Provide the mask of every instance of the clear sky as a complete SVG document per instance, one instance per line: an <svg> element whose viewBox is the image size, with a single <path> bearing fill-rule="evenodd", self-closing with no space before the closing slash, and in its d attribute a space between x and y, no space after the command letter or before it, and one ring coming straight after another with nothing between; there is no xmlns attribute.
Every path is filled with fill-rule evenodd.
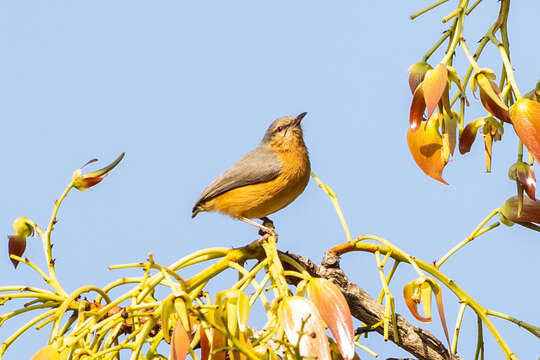
<svg viewBox="0 0 540 360"><path fill-rule="evenodd" d="M406 134L411 96L407 82L407 66L418 61L446 27L439 21L457 6L455 0L412 22L407 16L428 5L428 1L135 1L5 1L0 2L0 112L1 126L0 157L3 170L0 191L0 221L7 236L14 218L24 215L45 226L55 200L68 183L73 171L95 156L104 165L125 150L126 158L102 183L85 193L72 192L63 205L53 237L59 280L71 291L85 284L103 285L130 272L107 270L109 264L144 261L150 251L158 263L167 264L202 247L243 245L256 238L256 231L248 225L220 215L203 213L193 220L189 217L192 205L207 184L260 141L267 127L275 117L309 112L303 123L313 171L337 193L354 236L369 233L381 236L426 262L435 260L468 235L483 218L515 193L515 184L507 179L507 169L515 160L517 137L508 125L502 142L494 145L493 173L485 174L482 142L477 139L470 154L455 157L444 172L448 187L425 176L414 163L407 149ZM535 324L540 324L538 273L539 234L523 228L502 226L468 245L441 268L482 305ZM325 250L346 240L328 197L312 181L294 204L272 216L280 235L279 248L320 260ZM513 64L522 93L531 89L539 78L540 50L537 46L539 1L513 1L511 6L509 28ZM347 254L341 263L352 279L375 297L381 288L373 255ZM540 341L516 326L495 320L504 338L520 359L536 359L540 353ZM484 0L465 24L465 36L472 48L496 17L498 1ZM416 277L413 271L402 265L391 285L399 314L443 338L439 321L420 325L408 312L401 297L403 285ZM14 271L4 245L0 252L1 285L18 284L45 286L25 265ZM49 328L24 336L7 352L6 359L27 359L47 342ZM476 341L475 317L467 310L458 354L471 359ZM372 335L364 343L385 357L405 357L405 351ZM447 289L443 290L449 326L453 328L459 305ZM30 240L25 255L41 264L43 246L36 240ZM480 60L480 66L501 68L497 52L490 48ZM486 334L486 359L504 358L491 336ZM467 111L467 122L486 113L467 90L473 104ZM0 327L0 337L3 341L22 322L15 320ZM464 56L458 47L457 70L464 74ZM431 60L434 65L443 57L437 52ZM364 360L371 356L358 350Z"/></svg>

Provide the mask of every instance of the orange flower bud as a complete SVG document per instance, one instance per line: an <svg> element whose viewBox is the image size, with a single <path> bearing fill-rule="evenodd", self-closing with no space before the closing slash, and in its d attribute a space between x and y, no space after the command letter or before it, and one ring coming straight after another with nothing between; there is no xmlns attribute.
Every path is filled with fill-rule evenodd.
<svg viewBox="0 0 540 360"><path fill-rule="evenodd" d="M12 228L15 233L15 235L8 236L8 249L9 255L15 255L21 258L26 248L26 238L33 235L34 231L33 224L30 220L24 217L19 217L12 223ZM10 259L16 269L18 265L19 261L10 258Z"/></svg>
<svg viewBox="0 0 540 360"><path fill-rule="evenodd" d="M414 160L423 172L430 177L444 184L449 185L442 177L442 172L447 162L443 157L442 153L443 147L443 139L438 129L438 119L434 116L427 121L422 122L419 127L418 131L414 131L409 127L407 134L407 141L409 149Z"/></svg>
<svg viewBox="0 0 540 360"><path fill-rule="evenodd" d="M169 359L174 360L184 360L189 352L190 342L189 336L183 326L182 321L178 320L172 334L171 340L170 355Z"/></svg>
<svg viewBox="0 0 540 360"><path fill-rule="evenodd" d="M501 208L500 215L502 215L501 219L504 224L511 226L512 224L507 222L508 219L511 222L538 223L540 223L540 201L530 199L527 197L523 197L523 205L521 213L518 217L519 198L516 196L509 198Z"/></svg>
<svg viewBox="0 0 540 360"><path fill-rule="evenodd" d="M314 278L309 281L307 288L307 295L309 299L315 306L334 337L342 355L345 360L352 360L354 356L354 331L351 312L345 298L338 287L330 281L322 278Z"/></svg>
<svg viewBox="0 0 540 360"><path fill-rule="evenodd" d="M474 93L476 90L477 85L480 90L480 99L485 109L492 115L506 122L511 123L511 121L508 113L508 109L501 96L501 91L493 81L495 78L495 74L489 69L482 69L478 72L477 72L471 80L471 87Z"/></svg>
<svg viewBox="0 0 540 360"><path fill-rule="evenodd" d="M408 68L409 76L409 85L412 93L414 93L419 84L423 81L427 71L433 69L430 65L423 61L412 65Z"/></svg>
<svg viewBox="0 0 540 360"><path fill-rule="evenodd" d="M295 345L299 343L299 352L302 357L309 357L321 360L331 360L329 346L323 321L316 307L309 301L303 297L295 296L290 296L284 298L281 302L278 311L278 319L286 334L290 344Z"/></svg>
<svg viewBox="0 0 540 360"><path fill-rule="evenodd" d="M540 161L540 103L524 98L522 98L512 105L510 109L510 115L515 130L518 136L527 148L534 156L537 162Z"/></svg>
<svg viewBox="0 0 540 360"><path fill-rule="evenodd" d="M535 193L536 183L535 174L531 166L525 163L521 162L517 162L511 166L509 170L508 175L511 180L517 181L531 199L535 200Z"/></svg>
<svg viewBox="0 0 540 360"><path fill-rule="evenodd" d="M72 176L72 180L73 186L77 189L81 191L85 191L89 188L94 186L103 180L109 171L111 171L124 157L125 153L122 153L116 160L107 166L101 169L94 172L88 174L82 175L82 168L89 164L97 161L97 159L93 159L89 161L79 169L74 172Z"/></svg>

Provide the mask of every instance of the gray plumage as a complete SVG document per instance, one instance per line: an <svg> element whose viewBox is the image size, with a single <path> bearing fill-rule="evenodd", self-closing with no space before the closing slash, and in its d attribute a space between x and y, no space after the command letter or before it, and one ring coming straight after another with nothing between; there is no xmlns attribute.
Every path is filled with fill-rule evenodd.
<svg viewBox="0 0 540 360"><path fill-rule="evenodd" d="M228 191L239 187L269 181L277 177L280 173L282 168L280 159L274 152L270 151L266 135L259 146L247 154L228 170L222 174L205 189L195 204L192 211L192 218L198 213L198 207L205 202ZM271 125L268 131L273 128Z"/></svg>

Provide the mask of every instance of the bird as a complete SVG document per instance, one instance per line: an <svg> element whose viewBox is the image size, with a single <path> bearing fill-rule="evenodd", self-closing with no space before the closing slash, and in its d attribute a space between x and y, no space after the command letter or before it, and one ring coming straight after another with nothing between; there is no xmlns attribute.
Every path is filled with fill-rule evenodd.
<svg viewBox="0 0 540 360"><path fill-rule="evenodd" d="M257 147L248 153L229 169L216 178L201 194L192 209L192 219L200 212L219 212L240 220L257 227L261 235L266 235L278 236L273 229L273 223L267 216L280 210L295 200L304 190L308 183L311 171L311 167L308 151L303 139L303 133L300 121L308 114L304 112L296 116L286 116L278 118L268 127L262 140ZM260 219L264 222L260 224L251 219Z"/></svg>

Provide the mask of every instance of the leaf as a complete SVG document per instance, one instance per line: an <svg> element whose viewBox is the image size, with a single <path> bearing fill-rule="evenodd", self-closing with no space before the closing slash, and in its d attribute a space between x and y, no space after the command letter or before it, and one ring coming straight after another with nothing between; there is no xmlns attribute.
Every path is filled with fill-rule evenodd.
<svg viewBox="0 0 540 360"><path fill-rule="evenodd" d="M421 84L419 87L417 87L414 93L410 109L410 119L409 117L410 128L412 131L416 131L424 118L423 117L426 107L423 92L423 88Z"/></svg>
<svg viewBox="0 0 540 360"><path fill-rule="evenodd" d="M300 355L304 357L313 357L319 360L331 360L328 340L323 322L317 309L311 302L304 298L297 296L288 296L282 300L278 309L278 319L291 345L296 345L299 341L299 347ZM298 333L303 330L302 334Z"/></svg>
<svg viewBox="0 0 540 360"><path fill-rule="evenodd" d="M8 236L9 241L8 242L8 247L9 255L15 255L21 257L22 257L23 254L26 248L26 238L16 235L10 235L12 236ZM17 268L19 261L14 259L10 259L14 267Z"/></svg>
<svg viewBox="0 0 540 360"><path fill-rule="evenodd" d="M509 112L515 130L518 136L527 148L533 155L537 162L540 161L540 103L524 98L522 98L512 105Z"/></svg>
<svg viewBox="0 0 540 360"><path fill-rule="evenodd" d="M449 185L442 177L442 172L447 162L442 158L442 137L439 133L437 124L438 124L436 117L432 117L430 120L422 122L417 132L410 128L408 129L407 136L407 141L410 152L416 163L425 174L434 179L444 184Z"/></svg>
<svg viewBox="0 0 540 360"><path fill-rule="evenodd" d="M468 124L463 130L459 140L459 150L462 155L469 152L475 140L478 130L483 127L486 121L486 117L476 119Z"/></svg>
<svg viewBox="0 0 540 360"><path fill-rule="evenodd" d="M172 335L169 360L184 360L189 352L190 340L188 335L181 321L178 320L173 330Z"/></svg>
<svg viewBox="0 0 540 360"><path fill-rule="evenodd" d="M425 102L427 109L427 117L429 118L435 109L445 90L447 85L448 75L448 71L445 64L440 63L433 69L427 72L425 76L423 83L422 81Z"/></svg>
<svg viewBox="0 0 540 360"><path fill-rule="evenodd" d="M314 278L309 281L307 288L307 295L309 299L315 306L334 337L342 355L345 360L351 360L354 356L354 330L352 320L352 316L348 304L339 287L328 280L320 278Z"/></svg>

